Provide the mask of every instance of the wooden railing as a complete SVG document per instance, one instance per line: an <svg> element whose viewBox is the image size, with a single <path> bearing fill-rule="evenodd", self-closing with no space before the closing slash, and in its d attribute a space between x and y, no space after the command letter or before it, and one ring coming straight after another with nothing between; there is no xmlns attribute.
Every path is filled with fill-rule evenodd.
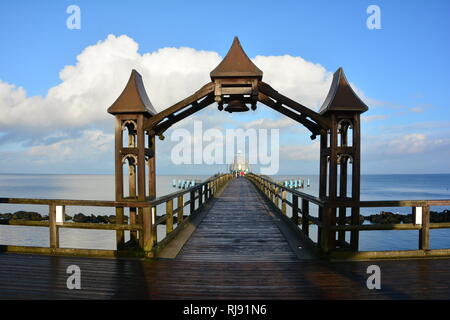
<svg viewBox="0 0 450 320"><path fill-rule="evenodd" d="M283 215L287 215L287 205L292 211L291 222L297 226L306 245L321 256L340 259L406 258L421 257L431 257L450 256L450 239L448 249L430 249L430 229L450 229L450 222L434 223L430 221L430 206L450 206L450 200L410 200L388 201L362 201L356 202L348 200L331 201L315 197L281 185L267 178L252 173L247 176L273 204L276 209ZM345 241L345 232L350 232L352 237L357 237L355 243L359 243L359 232L376 230L418 230L418 250L412 250L359 251L357 246L353 247ZM390 224L365 224L342 221L338 219L330 219L334 208L367 208L370 207L374 208L391 207L410 207L413 214L412 223ZM310 225L317 225L317 239L315 242L310 236ZM310 215L310 204L318 205L318 216L314 217ZM332 221L336 221L333 225Z"/></svg>
<svg viewBox="0 0 450 320"><path fill-rule="evenodd" d="M49 227L49 247L0 245L0 251L7 252L19 252L78 255L113 256L139 256L152 257L157 249L164 244L163 240L168 236L172 235L215 194L226 184L231 177L228 173L214 176L196 186L151 200L145 201L131 201L64 200L48 199L0 198L0 204L6 204L39 205L48 206L48 221L36 221L13 219L2 221L3 225L39 227ZM91 229L100 230L116 230L116 250L95 249L60 248L59 228ZM64 220L66 210L69 206L84 207L104 207L115 208L115 223L110 224L100 223L67 222ZM125 223L124 214L124 208L132 208L138 212L135 222ZM166 224L165 236L158 239L157 226ZM157 217L157 207L165 204L165 213ZM130 231L130 241L125 243L124 231ZM185 218L185 209L189 205L189 215ZM174 228L174 216L176 216L176 228ZM177 207L173 208L175 198ZM189 195L189 200L185 199L185 195Z"/></svg>

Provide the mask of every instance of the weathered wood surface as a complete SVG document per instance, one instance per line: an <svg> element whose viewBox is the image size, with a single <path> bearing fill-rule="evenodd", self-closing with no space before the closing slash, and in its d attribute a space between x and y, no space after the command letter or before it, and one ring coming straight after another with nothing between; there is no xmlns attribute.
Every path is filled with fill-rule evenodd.
<svg viewBox="0 0 450 320"><path fill-rule="evenodd" d="M178 255L177 260L220 261L294 261L298 258L274 222L274 218L269 214L268 207L264 205L264 201L250 181L244 178L238 178L229 182L227 186L189 240Z"/></svg>
<svg viewBox="0 0 450 320"><path fill-rule="evenodd" d="M230 182L221 194L177 259L165 259L143 260L139 259L89 258L5 253L0 253L0 299L450 299L450 259L409 260L357 262L338 262L298 259L274 223L275 218L248 180L239 178ZM381 290L367 290L367 266L377 264L381 270ZM81 290L67 290L66 282L69 275L65 272L70 265L78 265L81 270ZM238 207L236 200L241 201Z"/></svg>
<svg viewBox="0 0 450 320"><path fill-rule="evenodd" d="M377 262L381 269L381 290L368 290L366 286L367 275L365 270L374 262L321 262L312 260L286 261L234 262L218 262L167 260L146 260L82 258L10 254L0 254L0 299L234 299L425 299L450 299L450 259L386 261ZM81 290L70 290L66 288L67 267L74 264L81 268Z"/></svg>

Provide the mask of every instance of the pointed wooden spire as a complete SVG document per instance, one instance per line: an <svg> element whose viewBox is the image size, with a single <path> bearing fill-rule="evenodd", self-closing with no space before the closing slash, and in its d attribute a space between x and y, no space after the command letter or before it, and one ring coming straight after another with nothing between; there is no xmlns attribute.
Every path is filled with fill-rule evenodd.
<svg viewBox="0 0 450 320"><path fill-rule="evenodd" d="M328 94L319 112L321 115L329 111L349 111L358 112L362 113L368 110L367 106L356 94L351 87L346 77L342 68L340 67L334 74L332 83Z"/></svg>
<svg viewBox="0 0 450 320"><path fill-rule="evenodd" d="M235 37L231 47L225 57L221 62L210 74L211 79L219 78L240 77L250 77L255 78L262 79L263 73L248 57L244 51L239 41L238 37Z"/></svg>
<svg viewBox="0 0 450 320"><path fill-rule="evenodd" d="M137 71L133 69L127 84L123 91L114 103L109 107L107 111L112 114L127 113L147 113L153 115L157 113L149 99L145 90L141 75Z"/></svg>

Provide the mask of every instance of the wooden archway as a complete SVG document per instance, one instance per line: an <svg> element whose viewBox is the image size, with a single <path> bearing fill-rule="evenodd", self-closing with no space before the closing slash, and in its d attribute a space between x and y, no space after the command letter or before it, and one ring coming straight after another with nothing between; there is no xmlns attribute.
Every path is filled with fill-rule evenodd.
<svg viewBox="0 0 450 320"><path fill-rule="evenodd" d="M341 67L336 71L328 94L318 113L283 95L262 80L263 73L246 55L236 36L228 53L219 65L210 73L211 81L206 84L193 94L161 112L156 112L147 95L140 74L134 69L125 88L119 97L107 111L116 116L115 144L116 200L132 200L141 201L154 198L156 193L155 156L155 136L163 137L164 132L174 124L214 103L218 103L218 110L231 112L248 111L250 106L254 110L258 101L305 126L311 133L311 140L320 135L320 176L319 197L325 201L350 200L357 203L360 199L360 114L369 109L359 98L352 89ZM352 231L350 244L345 241L345 233L341 231L336 238L336 230L324 235L319 228L319 237L324 237L321 246L324 251L337 247L349 247L354 250L358 249L358 231ZM345 225L347 207L337 208L331 206L319 209L319 216L332 225ZM129 169L129 195L125 198L123 182L123 161L128 161ZM123 145L123 129L125 125L132 123L134 130L128 131L130 143ZM351 208L351 223L359 224L359 207ZM348 165L350 160L352 165L351 178L351 192L348 192ZM130 209L131 222L136 219L136 210ZM351 144L348 140L348 130L353 130ZM149 178L149 190L146 190L146 170Z"/></svg>

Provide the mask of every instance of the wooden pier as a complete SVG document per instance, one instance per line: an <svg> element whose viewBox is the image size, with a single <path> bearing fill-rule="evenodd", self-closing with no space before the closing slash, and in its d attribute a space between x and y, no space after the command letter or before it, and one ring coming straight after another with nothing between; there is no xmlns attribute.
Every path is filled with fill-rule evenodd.
<svg viewBox="0 0 450 320"><path fill-rule="evenodd" d="M378 261L329 261L319 259L306 249L295 250L296 238L289 230L281 215L247 178L235 178L229 182L221 193L217 193L199 212L203 217L175 257L171 259L101 258L88 258L68 256L0 253L0 299L446 299L450 298L450 259L433 259ZM375 264L381 267L382 274L382 290L369 290L366 285L368 265ZM69 265L78 265L81 270L81 290L69 290L66 285L67 275L66 270Z"/></svg>
<svg viewBox="0 0 450 320"><path fill-rule="evenodd" d="M435 250L430 249L430 229L450 228L450 222L431 222L430 206L450 206L450 200L360 201L361 129L360 115L369 107L355 94L341 67L335 72L328 94L320 110L316 112L280 93L262 80L264 74L245 54L239 41L236 37L224 60L210 73L211 80L191 95L158 113L150 101L139 73L133 70L124 90L107 111L115 117L115 201L44 199L0 198L0 204L40 205L48 209L48 220L34 221L11 219L0 222L7 225L48 228L49 245L44 247L0 245L0 299L26 298L114 298L195 299L199 298L332 299L450 299L450 248ZM308 195L253 173L237 178L230 174L217 174L194 186L160 197L156 197L156 138L163 140L165 132L175 124L214 103L220 112L249 112L256 109L259 102L306 127L311 133L311 140L320 136L319 191L317 196ZM360 252L359 233L374 230L415 230L417 234L417 250ZM111 230L115 232L116 246L109 250L70 248L60 246L60 228ZM412 223L392 224L361 224L360 208L409 207L413 215ZM101 207L112 210L108 223L65 222L65 213L80 206L89 211ZM368 266L374 264L381 268L381 290L369 290L366 285ZM69 290L66 285L67 269L72 264L81 268L81 290Z"/></svg>

